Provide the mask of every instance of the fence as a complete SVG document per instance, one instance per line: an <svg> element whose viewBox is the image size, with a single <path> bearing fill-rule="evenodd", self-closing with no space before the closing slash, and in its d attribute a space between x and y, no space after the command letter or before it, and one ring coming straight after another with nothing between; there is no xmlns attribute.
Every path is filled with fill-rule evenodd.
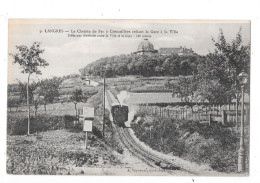
<svg viewBox="0 0 260 183"><path fill-rule="evenodd" d="M230 123L236 123L236 115L239 123L241 120L241 105L238 105L237 116L236 113L236 108L235 104L230 104L232 105L196 105L192 106L192 108L186 105L187 106L170 106L164 107L153 105L139 105L139 110L146 110L153 114L158 115L165 118L170 118L182 120L187 120L205 122L209 122L213 121L220 122L223 124ZM245 104L244 107L244 118L245 122L249 122L249 117L250 113L249 108L249 104Z"/></svg>

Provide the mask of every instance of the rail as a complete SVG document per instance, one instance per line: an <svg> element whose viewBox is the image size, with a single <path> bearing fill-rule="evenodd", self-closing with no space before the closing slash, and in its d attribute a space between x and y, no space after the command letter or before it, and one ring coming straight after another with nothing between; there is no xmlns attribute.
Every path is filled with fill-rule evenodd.
<svg viewBox="0 0 260 183"><path fill-rule="evenodd" d="M198 175L198 173L187 169L182 167L181 166L176 164L172 161L168 159L166 159L157 155L144 148L135 141L132 137L128 129L128 128L117 127L117 130L120 137L125 147L135 156L142 160L146 163L152 167L156 168L160 167L159 168L163 169L169 173L172 173L168 170L179 170L187 172L194 175Z"/></svg>

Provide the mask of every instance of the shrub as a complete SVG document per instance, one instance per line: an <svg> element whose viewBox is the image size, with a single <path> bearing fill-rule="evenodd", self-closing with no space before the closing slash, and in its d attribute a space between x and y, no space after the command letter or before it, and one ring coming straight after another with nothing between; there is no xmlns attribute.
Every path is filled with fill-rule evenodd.
<svg viewBox="0 0 260 183"><path fill-rule="evenodd" d="M64 129L75 130L75 128L80 129L82 129L80 125L76 125L75 127L74 123L75 117L73 116L55 116L37 115L39 116L31 117L31 121L30 132L32 133L50 130ZM17 116L13 116L9 115L8 117L7 124L7 134L12 135L25 135L27 132L28 119L27 117Z"/></svg>
<svg viewBox="0 0 260 183"><path fill-rule="evenodd" d="M145 110L141 110L137 112L136 116L142 117L141 118L138 123L132 124L132 127L137 137L154 149L167 153L171 152L173 154L200 164L201 163L210 165L215 170L223 172L232 172L236 171L237 151L239 140L236 133L229 129L224 127L220 124L213 124L210 126L207 124L202 124L198 122L194 122L190 121L184 122L167 118L163 118L150 114Z"/></svg>
<svg viewBox="0 0 260 183"><path fill-rule="evenodd" d="M103 135L102 136L102 131L101 131L95 126L93 126L93 131L92 131L95 136L96 136L100 139L102 139Z"/></svg>

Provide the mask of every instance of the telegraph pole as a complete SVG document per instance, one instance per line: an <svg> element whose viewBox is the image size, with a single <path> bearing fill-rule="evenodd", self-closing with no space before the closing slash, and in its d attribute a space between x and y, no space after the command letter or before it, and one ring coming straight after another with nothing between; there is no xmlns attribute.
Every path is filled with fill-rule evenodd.
<svg viewBox="0 0 260 183"><path fill-rule="evenodd" d="M106 83L105 82L106 73L106 69L104 66L104 73L103 78L104 82L103 91L103 139L105 139L105 94L106 90L105 87Z"/></svg>

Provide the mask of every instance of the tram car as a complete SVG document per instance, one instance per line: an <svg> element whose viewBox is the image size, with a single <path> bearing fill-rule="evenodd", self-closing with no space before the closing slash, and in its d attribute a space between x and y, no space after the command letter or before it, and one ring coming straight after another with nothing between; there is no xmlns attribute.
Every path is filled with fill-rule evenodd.
<svg viewBox="0 0 260 183"><path fill-rule="evenodd" d="M110 120L114 122L117 125L121 127L125 127L124 123L128 121L128 115L129 109L127 105L125 104L120 104L119 100L108 90L106 93L107 105L108 103L107 107L110 111Z"/></svg>
<svg viewBox="0 0 260 183"><path fill-rule="evenodd" d="M113 104L111 106L111 112L113 119L114 123L120 127L125 127L125 122L129 121L128 120L128 116L129 110L127 105Z"/></svg>

